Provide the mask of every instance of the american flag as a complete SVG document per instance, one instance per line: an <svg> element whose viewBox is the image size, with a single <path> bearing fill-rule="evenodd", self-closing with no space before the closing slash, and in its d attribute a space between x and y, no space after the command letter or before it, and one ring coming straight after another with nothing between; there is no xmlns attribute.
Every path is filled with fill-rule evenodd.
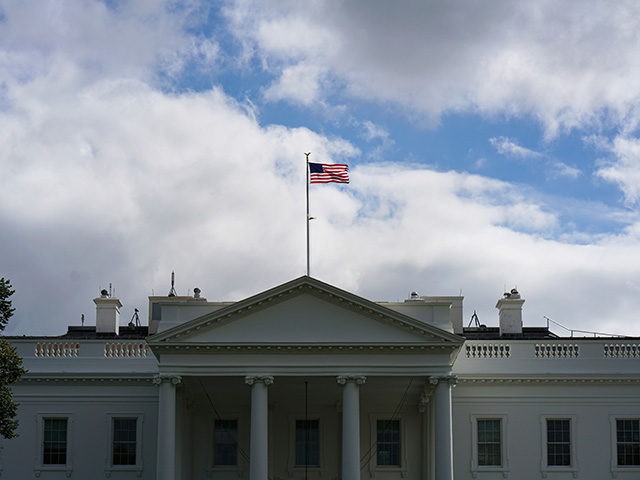
<svg viewBox="0 0 640 480"><path fill-rule="evenodd" d="M349 183L348 165L344 164L331 164L309 163L310 183Z"/></svg>

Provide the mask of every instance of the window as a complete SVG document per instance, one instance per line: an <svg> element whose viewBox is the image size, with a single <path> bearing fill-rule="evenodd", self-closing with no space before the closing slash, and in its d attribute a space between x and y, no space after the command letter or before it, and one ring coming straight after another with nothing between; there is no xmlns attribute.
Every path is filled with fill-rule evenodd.
<svg viewBox="0 0 640 480"><path fill-rule="evenodd" d="M287 462L288 476L297 478L301 476L301 470L310 471L314 477L321 477L326 473L324 469L326 462L324 457L324 453L327 449L323 443L327 437L324 432L327 423L318 412L298 412L291 413L288 417L288 449Z"/></svg>
<svg viewBox="0 0 640 480"><path fill-rule="evenodd" d="M546 418L546 432L547 466L571 466L572 462L571 455L571 420L567 418L557 419Z"/></svg>
<svg viewBox="0 0 640 480"><path fill-rule="evenodd" d="M295 425L295 466L309 466L316 467L320 466L320 443L319 420L314 419L312 420L296 420Z"/></svg>
<svg viewBox="0 0 640 480"><path fill-rule="evenodd" d="M238 463L238 422L234 419L217 419L214 423L214 466L236 466Z"/></svg>
<svg viewBox="0 0 640 480"><path fill-rule="evenodd" d="M376 422L376 461L378 466L389 467L401 467L401 443L400 420L394 419L378 419Z"/></svg>
<svg viewBox="0 0 640 480"><path fill-rule="evenodd" d="M477 457L479 466L502 466L502 450L501 419L477 419Z"/></svg>
<svg viewBox="0 0 640 480"><path fill-rule="evenodd" d="M365 449L363 460L369 471L369 475L373 478L379 473L384 474L391 472L396 472L398 477L407 478L407 467L408 463L407 456L407 443L405 423L406 419L395 413L382 412L369 414L370 430L370 447Z"/></svg>
<svg viewBox="0 0 640 480"><path fill-rule="evenodd" d="M134 417L132 418L112 418L112 465L136 465L137 461L137 425L138 419Z"/></svg>
<svg viewBox="0 0 640 480"><path fill-rule="evenodd" d="M105 418L106 432L107 436L106 440L109 451L106 454L106 459L105 472L122 471L133 471L142 472L144 467L143 463L142 452L143 414L131 412L108 413Z"/></svg>
<svg viewBox="0 0 640 480"><path fill-rule="evenodd" d="M483 471L502 472L504 474L509 471L508 440L508 416L503 414L482 414L478 415L472 414L470 417L472 453L471 469L472 473Z"/></svg>
<svg viewBox="0 0 640 480"><path fill-rule="evenodd" d="M67 465L67 437L68 419L63 417L49 418L42 418L43 426L42 461L42 465Z"/></svg>
<svg viewBox="0 0 640 480"><path fill-rule="evenodd" d="M617 466L627 467L628 466L640 466L640 420L631 418L623 419L618 418L615 422L616 426L616 450Z"/></svg>
<svg viewBox="0 0 640 480"><path fill-rule="evenodd" d="M73 441L73 414L69 413L60 413L42 412L35 415L37 438L36 443L34 446L38 453L35 457L34 474L39 477L44 471L64 471L67 476L71 476L73 469L73 458L74 454Z"/></svg>
<svg viewBox="0 0 640 480"><path fill-rule="evenodd" d="M573 472L576 476L579 469L575 442L577 423L577 416L569 414L545 414L540 416L541 452L540 463L542 472Z"/></svg>

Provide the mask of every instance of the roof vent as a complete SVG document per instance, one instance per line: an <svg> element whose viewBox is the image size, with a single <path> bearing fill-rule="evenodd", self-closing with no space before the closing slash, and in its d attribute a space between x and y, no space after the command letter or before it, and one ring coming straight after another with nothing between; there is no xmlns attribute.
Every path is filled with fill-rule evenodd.
<svg viewBox="0 0 640 480"><path fill-rule="evenodd" d="M412 291L410 294L409 298L412 300L417 300L419 299L419 295L418 294L416 291Z"/></svg>
<svg viewBox="0 0 640 480"><path fill-rule="evenodd" d="M200 297L201 289L197 287L195 288L194 289L194 298L199 299Z"/></svg>

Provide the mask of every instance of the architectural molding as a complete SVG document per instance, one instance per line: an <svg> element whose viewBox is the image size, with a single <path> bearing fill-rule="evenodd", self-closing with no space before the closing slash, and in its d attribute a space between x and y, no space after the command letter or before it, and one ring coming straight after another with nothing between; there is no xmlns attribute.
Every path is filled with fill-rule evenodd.
<svg viewBox="0 0 640 480"><path fill-rule="evenodd" d="M622 378L618 377L612 378L556 378L548 376L540 377L533 377L521 378L511 377L507 378L493 377L467 377L457 376L459 384L493 384L497 383L510 384L555 384L560 383L565 384L569 383L578 384L635 384L640 383L640 377L628 378Z"/></svg>
<svg viewBox="0 0 640 480"><path fill-rule="evenodd" d="M426 382L420 395L420 397L417 405L419 414L425 414L428 410L429 405L432 401L434 393L434 387L428 382Z"/></svg>
<svg viewBox="0 0 640 480"><path fill-rule="evenodd" d="M336 377L337 384L344 385L350 382L354 383L358 385L363 385L366 381L366 376L362 375L340 375Z"/></svg>
<svg viewBox="0 0 640 480"><path fill-rule="evenodd" d="M361 351L406 351L451 350L459 347L459 345L453 345L449 343L433 343L429 344L419 343L411 343L403 344L399 343L389 344L284 344L208 344L186 343L168 343L153 345L153 349L159 351L190 351L193 353L200 353L204 351L258 351L262 352L285 351L352 351L356 350Z"/></svg>
<svg viewBox="0 0 640 480"><path fill-rule="evenodd" d="M153 377L153 383L156 385L160 385L163 383L169 383L176 386L182 383L182 376L178 375L170 374L159 374Z"/></svg>
<svg viewBox="0 0 640 480"><path fill-rule="evenodd" d="M446 375L444 376L430 376L428 380L428 382L432 385L436 386L440 383L447 383L451 386L455 386L458 382L458 377L454 375Z"/></svg>
<svg viewBox="0 0 640 480"><path fill-rule="evenodd" d="M135 376L127 377L123 376L113 377L103 377L92 375L91 376L63 375L26 375L19 380L16 384L29 383L49 383L66 382L95 383L154 383L154 376Z"/></svg>
<svg viewBox="0 0 640 480"><path fill-rule="evenodd" d="M256 383L262 383L266 386L271 386L274 382L274 377L270 375L250 375L245 377L245 382L247 385L252 386Z"/></svg>

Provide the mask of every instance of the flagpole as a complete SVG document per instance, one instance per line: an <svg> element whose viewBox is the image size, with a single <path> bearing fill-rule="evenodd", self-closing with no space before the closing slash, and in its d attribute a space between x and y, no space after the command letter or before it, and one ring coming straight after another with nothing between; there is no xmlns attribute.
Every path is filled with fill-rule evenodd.
<svg viewBox="0 0 640 480"><path fill-rule="evenodd" d="M305 153L306 159L306 275L310 277L310 230L309 225L310 221L309 206L309 157L312 152L307 152L309 153Z"/></svg>

